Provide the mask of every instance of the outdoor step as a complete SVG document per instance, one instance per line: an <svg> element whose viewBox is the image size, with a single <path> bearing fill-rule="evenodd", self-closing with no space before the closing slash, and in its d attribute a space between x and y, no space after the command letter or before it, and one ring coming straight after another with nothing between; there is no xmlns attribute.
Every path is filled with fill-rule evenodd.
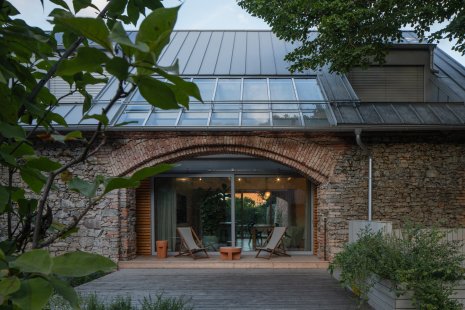
<svg viewBox="0 0 465 310"><path fill-rule="evenodd" d="M318 259L316 256L306 255L299 255L288 257L274 257L270 259L255 258L253 255L243 255L240 260L227 261L221 260L218 255L213 255L209 258L200 258L195 260L190 257L175 257L171 256L165 259L161 259L155 256L140 256L133 260L127 261L121 261L117 264L119 269L171 269L211 268L236 269L298 269L327 269L329 262Z"/></svg>

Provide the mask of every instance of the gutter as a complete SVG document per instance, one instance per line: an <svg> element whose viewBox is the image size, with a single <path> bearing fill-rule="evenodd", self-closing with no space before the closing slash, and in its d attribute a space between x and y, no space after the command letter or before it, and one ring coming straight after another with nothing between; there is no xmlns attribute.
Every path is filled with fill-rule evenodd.
<svg viewBox="0 0 465 310"><path fill-rule="evenodd" d="M361 137L362 129L358 128L355 131L357 145L368 155L368 221L372 221L372 155L365 144L362 141Z"/></svg>

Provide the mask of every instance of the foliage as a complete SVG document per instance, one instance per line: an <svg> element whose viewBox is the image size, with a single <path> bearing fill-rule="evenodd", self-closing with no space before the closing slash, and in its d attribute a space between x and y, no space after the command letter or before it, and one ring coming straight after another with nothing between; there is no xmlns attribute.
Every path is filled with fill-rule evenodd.
<svg viewBox="0 0 465 310"><path fill-rule="evenodd" d="M107 272L115 268L114 264L106 258L82 252L70 253L52 258L44 248L76 231L80 220L111 191L138 186L141 180L169 169L171 165L161 165L141 169L128 177L97 175L92 179L84 179L72 172L100 150L106 141L106 130L109 124L107 113L118 101L126 97L137 87L150 104L164 109L188 106L189 96L201 100L199 90L195 85L178 77L177 62L168 68L158 66L157 62L161 52L168 42L177 17L178 7L165 9L159 0L110 0L102 10L89 0L73 0L71 7L63 0L49 0L58 7L51 11L49 17L54 29L50 32L31 26L17 16L19 12L10 1L1 0L0 7L0 94L3 103L0 112L0 215L6 231L0 239L0 306L40 309L54 292L63 296L74 309L78 307L74 291L63 277L82 277L100 270ZM70 130L64 118L53 111L65 98L76 93L83 95L82 118L96 120L95 128L85 133ZM68 222L59 222L54 216L59 210L50 200L50 194L64 189L76 192L76 197L86 203ZM118 82L117 89L100 113L89 115L94 100L87 90L92 84L105 83L113 76ZM64 79L69 85L69 92L58 98L44 86L53 78ZM77 155L58 159L39 151L38 145L50 149L77 150ZM130 39L122 24L137 24L140 16L146 16L135 39ZM94 8L98 13L96 18L75 16L84 8ZM168 82L162 82L154 76L165 77ZM56 41L60 36L62 44Z"/></svg>
<svg viewBox="0 0 465 310"><path fill-rule="evenodd" d="M3 304L13 305L20 309L42 309L47 303L50 297L55 293L59 295L68 302L72 308L79 308L78 296L66 279L66 277L82 277L99 271L104 272L113 271L116 267L115 263L108 259L98 255L78 251L54 257L51 257L47 250L40 249L36 249L27 252L19 256L6 257L0 249L0 262L2 273L0 280L0 302Z"/></svg>
<svg viewBox="0 0 465 310"><path fill-rule="evenodd" d="M383 63L388 48L395 42L400 42L402 37L400 29L407 26L412 27L419 38L432 42L442 38L450 40L457 39L457 43L453 49L464 54L465 50L465 14L463 0L434 1L412 0L347 1L343 0L317 1L297 0L288 1L270 0L238 0L239 5L255 16L262 18L271 26L273 31L280 38L291 41L299 41L304 43L293 51L286 55L286 59L292 63L290 70L304 70L309 68L316 69L329 64L330 71L345 73L355 66L366 66L372 62ZM442 28L428 35L433 24L447 22ZM312 31L316 29L318 33Z"/></svg>
<svg viewBox="0 0 465 310"><path fill-rule="evenodd" d="M226 217L228 204L226 198L227 200L227 188L226 184L222 184L222 188L212 189L207 190L203 199L200 206L200 214L202 226L202 230L204 235L217 235L218 233L220 222L226 221Z"/></svg>
<svg viewBox="0 0 465 310"><path fill-rule="evenodd" d="M144 297L142 301L140 301L140 306L133 306L131 296L124 297L120 296L110 302L105 303L94 294L92 294L81 298L81 303L82 309L89 310L122 310L126 309L130 310L134 309L149 310L191 310L192 308L187 300L183 298L168 297L164 297L163 294L159 294L154 298L150 297ZM55 295L51 300L48 306L49 310L68 310L70 308L64 301Z"/></svg>
<svg viewBox="0 0 465 310"><path fill-rule="evenodd" d="M412 302L417 309L461 309L461 305L455 300L449 299L453 292L453 288L459 281L464 279L465 271L461 265L465 257L460 250L461 246L458 242L446 240L446 232L435 229L423 229L419 227L408 227L403 232L402 236L383 235L379 232L374 234L368 230L362 232L358 241L345 246L343 251L337 254L330 266L331 273L336 269L341 269L341 283L350 288L365 301L369 291L379 278L390 280L394 286L396 294L399 296L409 291L413 292Z"/></svg>

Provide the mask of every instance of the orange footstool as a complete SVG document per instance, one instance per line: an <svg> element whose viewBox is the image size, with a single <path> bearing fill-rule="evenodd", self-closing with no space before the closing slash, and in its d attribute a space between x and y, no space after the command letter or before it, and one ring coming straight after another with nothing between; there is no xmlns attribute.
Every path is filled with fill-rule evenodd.
<svg viewBox="0 0 465 310"><path fill-rule="evenodd" d="M222 260L239 260L241 255L241 248L239 247L220 247L220 255Z"/></svg>

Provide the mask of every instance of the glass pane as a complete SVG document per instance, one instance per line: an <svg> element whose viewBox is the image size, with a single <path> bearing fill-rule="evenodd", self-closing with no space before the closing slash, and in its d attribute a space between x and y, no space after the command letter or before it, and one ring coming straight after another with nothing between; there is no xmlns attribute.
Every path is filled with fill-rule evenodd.
<svg viewBox="0 0 465 310"><path fill-rule="evenodd" d="M211 108L211 103L204 103L197 101L193 101L193 100L192 96L190 99L191 100L189 103L189 110L210 110Z"/></svg>
<svg viewBox="0 0 465 310"><path fill-rule="evenodd" d="M83 115L82 114L82 105L80 104L76 104L73 109L69 112L65 118L67 124L78 124L81 120Z"/></svg>
<svg viewBox="0 0 465 310"><path fill-rule="evenodd" d="M124 125L127 126L138 126L143 125L144 122L147 116L147 113L128 112L127 114L126 112L122 114L118 120L117 124L120 123L126 122L130 122L131 123Z"/></svg>
<svg viewBox="0 0 465 310"><path fill-rule="evenodd" d="M246 110L269 110L270 108L270 104L267 102L257 102L253 103L243 103L243 109Z"/></svg>
<svg viewBox="0 0 465 310"><path fill-rule="evenodd" d="M261 112L255 113L248 112L242 114L242 126L269 126L270 124L270 118L269 113L259 113Z"/></svg>
<svg viewBox="0 0 465 310"><path fill-rule="evenodd" d="M266 79L244 79L243 90L243 100L252 100L254 101L269 100L268 96Z"/></svg>
<svg viewBox="0 0 465 310"><path fill-rule="evenodd" d="M271 79L269 80L270 86L270 94L271 100L296 100L296 96L295 95L294 90L291 79Z"/></svg>
<svg viewBox="0 0 465 310"><path fill-rule="evenodd" d="M278 226L287 228L285 243L287 250L298 251L310 250L310 221L306 220L309 214L307 198L307 183L304 177L277 176L275 177L235 177L236 241L237 246L241 246L244 251L251 251L258 246L263 246L268 236L274 227Z"/></svg>
<svg viewBox="0 0 465 310"><path fill-rule="evenodd" d="M319 86L316 79L294 79L295 84L299 99L300 100L324 100L324 99Z"/></svg>
<svg viewBox="0 0 465 310"><path fill-rule="evenodd" d="M168 112L164 113L160 112L155 112L153 113L152 113L148 120L146 124L148 126L175 126L179 113L180 112Z"/></svg>
<svg viewBox="0 0 465 310"><path fill-rule="evenodd" d="M155 207L155 217L156 221L155 230L155 240L168 240L169 251L174 251L179 249L179 239L176 238L176 227L192 227L197 235L202 239L204 245L208 251L217 251L220 246L231 246L231 199L230 186L231 182L230 178L208 177L196 178L180 177L172 178L155 178L155 193L154 197Z"/></svg>
<svg viewBox="0 0 465 310"><path fill-rule="evenodd" d="M299 106L297 103L283 102L285 103L272 103L272 109L275 110L286 110L293 109L298 110Z"/></svg>
<svg viewBox="0 0 465 310"><path fill-rule="evenodd" d="M213 100L213 96L215 85L216 80L214 79L194 79L193 82L198 86L203 101L209 101ZM197 100L195 98L191 98L192 102Z"/></svg>
<svg viewBox="0 0 465 310"><path fill-rule="evenodd" d="M241 104L237 103L223 102L215 102L213 105L213 109L214 111L233 110L240 110L241 108Z"/></svg>
<svg viewBox="0 0 465 310"><path fill-rule="evenodd" d="M238 112L234 113L229 113L213 112L211 118L210 125L215 126L238 126L239 124L239 114Z"/></svg>
<svg viewBox="0 0 465 310"><path fill-rule="evenodd" d="M300 116L299 113L288 112L288 113L284 112L282 113L273 113L273 126L301 126Z"/></svg>
<svg viewBox="0 0 465 310"><path fill-rule="evenodd" d="M328 126L329 124L326 113L324 108L320 106L319 108L312 111L304 111L303 115L304 121L305 126Z"/></svg>
<svg viewBox="0 0 465 310"><path fill-rule="evenodd" d="M237 101L241 99L241 79L220 79L219 78L215 96L215 101L225 101L232 100Z"/></svg>
<svg viewBox="0 0 465 310"><path fill-rule="evenodd" d="M209 113L205 112L183 112L180 119L179 124L179 125L184 126L205 126L207 125Z"/></svg>

